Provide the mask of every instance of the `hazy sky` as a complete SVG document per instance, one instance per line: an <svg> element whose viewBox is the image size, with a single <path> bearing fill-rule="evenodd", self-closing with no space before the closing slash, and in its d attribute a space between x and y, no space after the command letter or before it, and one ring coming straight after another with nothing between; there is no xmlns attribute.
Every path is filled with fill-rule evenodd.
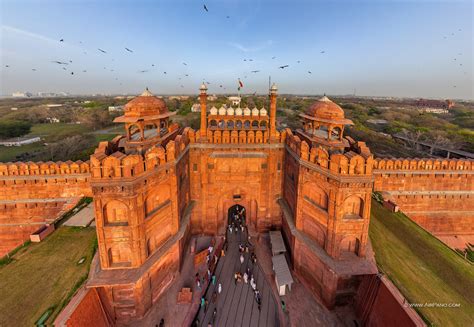
<svg viewBox="0 0 474 327"><path fill-rule="evenodd" d="M236 92L238 77L244 84L243 92L267 92L269 74L282 93L315 94L351 94L355 91L357 95L457 98L473 99L473 1L337 1L253 1L198 0L136 1L79 1L73 0L51 1L1 0L1 94L10 94L15 91L86 93L138 93L147 86L156 94L196 93L202 80L210 81L209 93ZM54 64L54 60L70 63L66 65ZM280 65L290 65L282 70Z"/></svg>

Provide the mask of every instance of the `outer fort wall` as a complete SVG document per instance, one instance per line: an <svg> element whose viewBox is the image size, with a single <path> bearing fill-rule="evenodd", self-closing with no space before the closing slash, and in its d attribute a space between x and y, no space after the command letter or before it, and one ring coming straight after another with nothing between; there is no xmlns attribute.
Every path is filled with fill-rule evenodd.
<svg viewBox="0 0 474 327"><path fill-rule="evenodd" d="M403 212L427 230L436 235L454 235L459 234L474 235L474 161L470 160L454 159L376 159L374 167L374 190L382 192L386 198L390 199L398 205Z"/></svg>
<svg viewBox="0 0 474 327"><path fill-rule="evenodd" d="M67 161L69 162L32 162L0 163L0 256L4 255L28 239L30 234L46 223L52 223L63 213L73 207L79 198L92 195L90 184L89 162L76 161L78 162Z"/></svg>
<svg viewBox="0 0 474 327"><path fill-rule="evenodd" d="M356 314L363 326L372 327L395 327L402 326L406 327L427 326L416 312L411 308L406 306L406 300L392 283L383 276L371 275L363 277L358 292L355 298L355 306Z"/></svg>

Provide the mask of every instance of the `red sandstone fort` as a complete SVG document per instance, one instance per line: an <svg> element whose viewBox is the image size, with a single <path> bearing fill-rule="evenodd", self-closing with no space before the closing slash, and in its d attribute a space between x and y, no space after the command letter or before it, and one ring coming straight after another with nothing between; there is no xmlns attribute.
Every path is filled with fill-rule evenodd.
<svg viewBox="0 0 474 327"><path fill-rule="evenodd" d="M0 234L2 255L25 241L31 233L73 206L79 197L94 197L98 250L92 264L87 287L95 289L108 315L116 322L128 322L143 317L179 273L187 245L193 234L220 235L226 230L228 209L237 203L246 208L248 228L257 233L280 229L289 248L294 270L311 291L329 308L349 302L356 294L363 278L378 273L371 254L368 236L372 191L380 191L420 225L435 235L474 234L474 162L469 160L445 159L376 159L365 144L344 136L344 127L352 124L339 106L326 97L319 99L301 115L303 126L295 131L276 129L276 111L277 89L274 84L269 90L270 104L269 109L207 108L207 89L203 84L200 89L201 120L199 130L179 126L169 120L174 113L168 110L163 100L154 96L148 90L126 104L124 115L114 120L125 125L125 135L116 137L112 142L101 142L88 162L23 162L0 164Z"/></svg>

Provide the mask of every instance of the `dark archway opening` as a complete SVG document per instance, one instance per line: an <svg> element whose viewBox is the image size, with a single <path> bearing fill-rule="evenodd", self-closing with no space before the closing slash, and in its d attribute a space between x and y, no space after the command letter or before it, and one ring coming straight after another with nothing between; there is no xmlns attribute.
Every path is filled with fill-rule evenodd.
<svg viewBox="0 0 474 327"><path fill-rule="evenodd" d="M235 227L239 227L246 224L246 209L242 205L236 204L238 205L231 206L228 210L228 224L231 225L233 224Z"/></svg>

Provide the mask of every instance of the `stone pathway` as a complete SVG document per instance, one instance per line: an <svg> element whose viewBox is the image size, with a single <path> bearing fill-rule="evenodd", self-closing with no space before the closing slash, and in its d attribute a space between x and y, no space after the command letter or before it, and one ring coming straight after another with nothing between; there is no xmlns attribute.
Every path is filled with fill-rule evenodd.
<svg viewBox="0 0 474 327"><path fill-rule="evenodd" d="M220 258L215 272L217 279L216 285L210 284L205 295L208 302L208 307L205 312L201 307L196 318L200 321L198 325L207 327L210 322L214 326L279 326L278 311L277 305L273 296L271 287L264 274L260 266L252 264L250 260L250 253L244 253L245 260L242 265L240 262L240 254L238 250L239 243L246 240L246 233L234 233L229 235L229 242L227 251L224 257ZM254 293L249 283L235 283L234 278L235 272L239 271L243 274L246 270L248 266L256 281L257 287L262 296L262 302L261 309L259 312ZM217 289L219 283L222 283L222 293L218 295L216 303L212 303L212 295ZM213 318L213 311L217 307L217 314L215 320Z"/></svg>

